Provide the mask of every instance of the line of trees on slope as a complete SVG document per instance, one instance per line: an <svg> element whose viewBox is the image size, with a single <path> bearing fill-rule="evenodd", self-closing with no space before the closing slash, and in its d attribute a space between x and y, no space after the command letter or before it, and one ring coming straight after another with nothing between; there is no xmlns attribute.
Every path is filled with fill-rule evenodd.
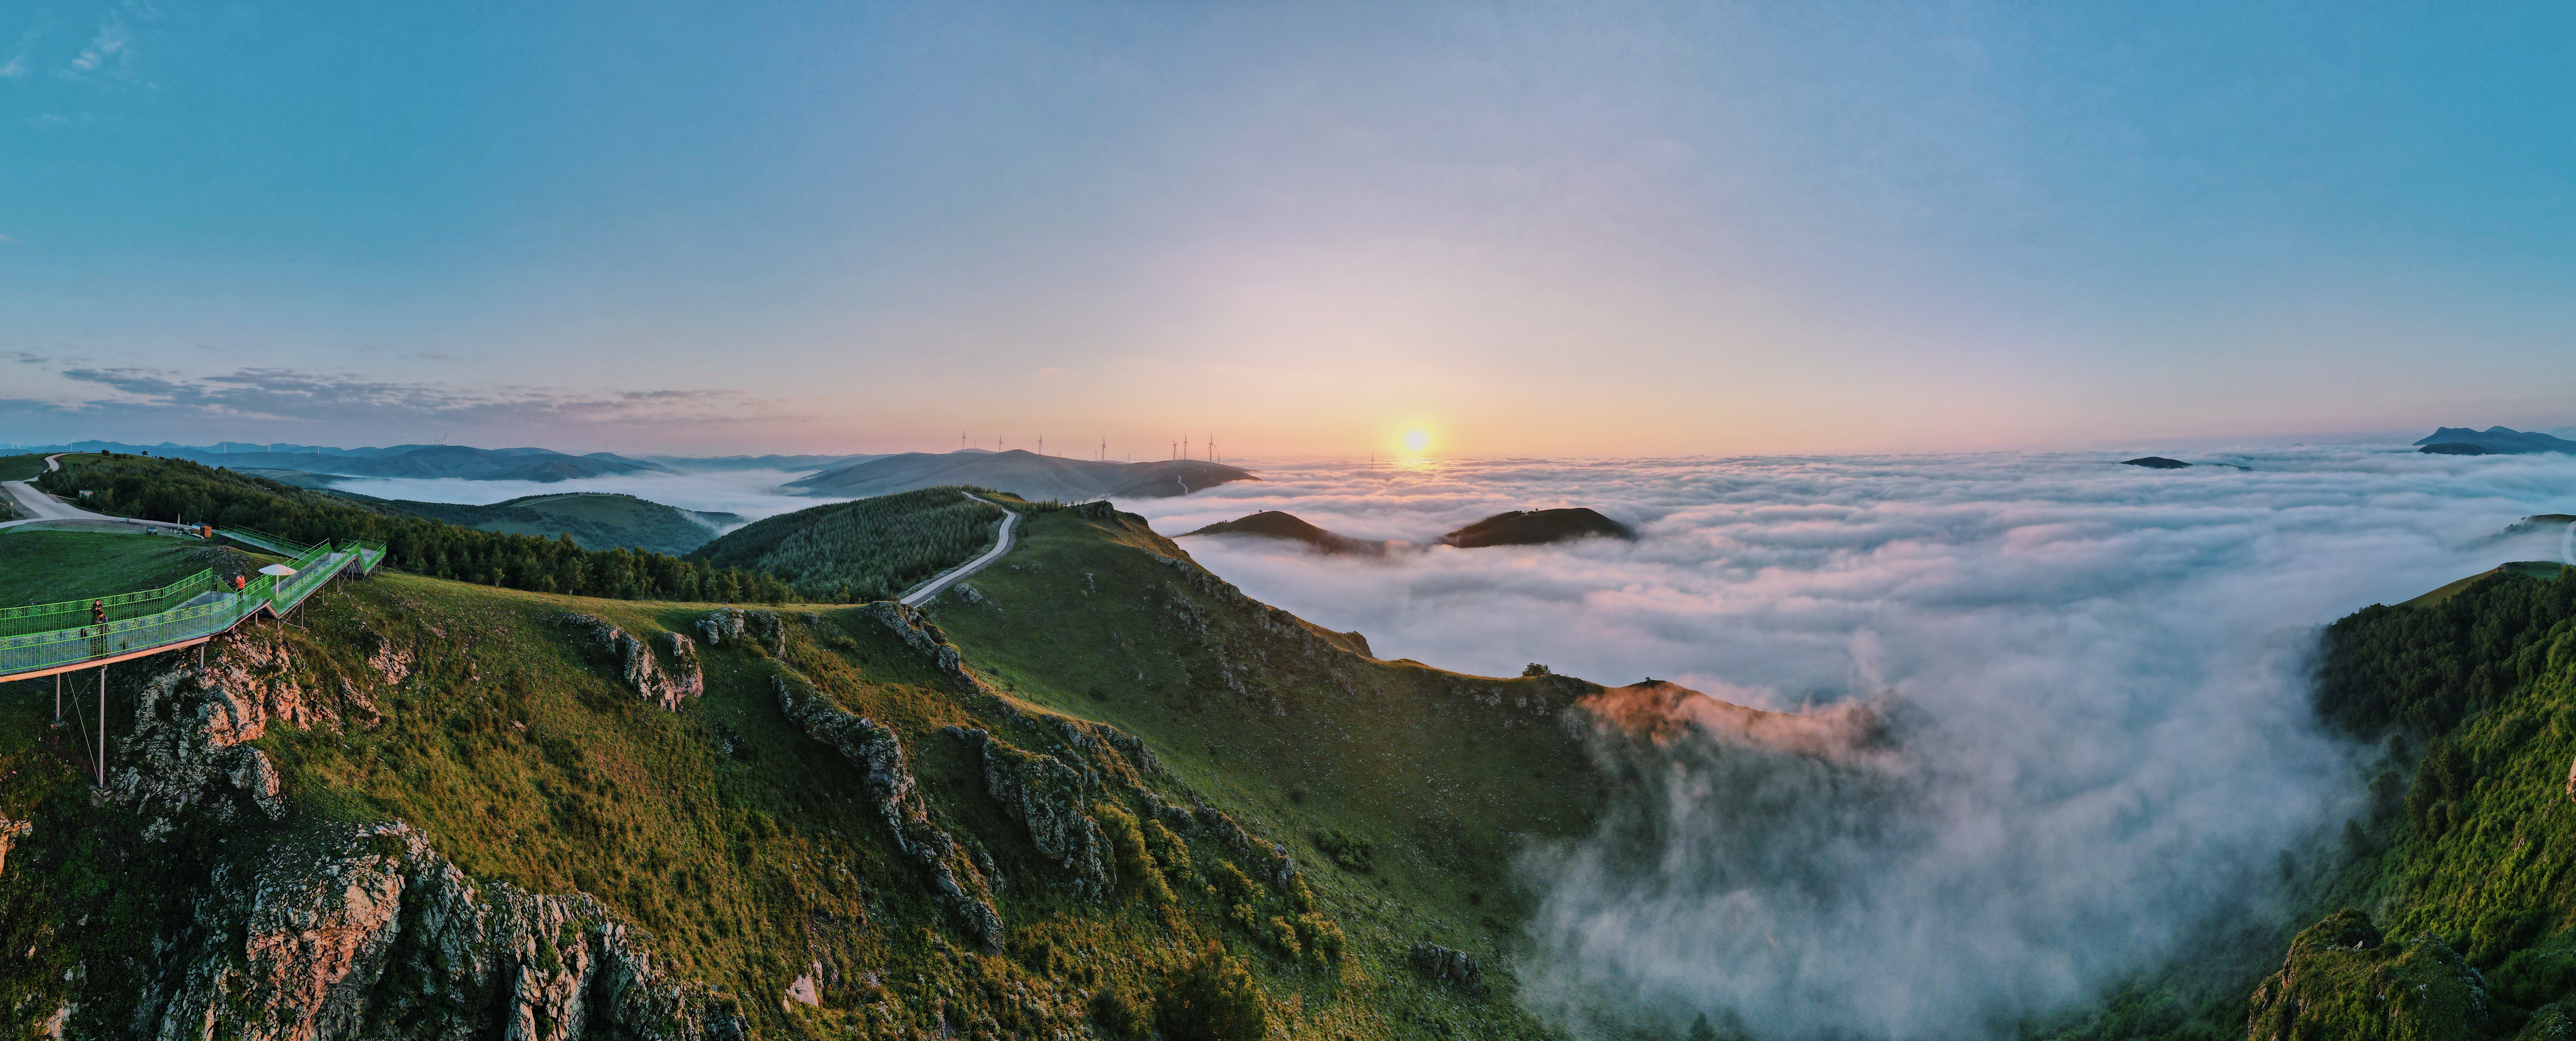
<svg viewBox="0 0 2576 1041"><path fill-rule="evenodd" d="M566 537L548 538L480 531L436 520L374 510L350 501L189 461L114 454L64 458L62 468L39 477L40 488L69 498L90 491L84 507L114 515L250 529L307 543L344 538L384 542L390 566L412 573L523 590L618 599L779 603L797 595L788 583L756 571L630 549L586 551Z"/></svg>

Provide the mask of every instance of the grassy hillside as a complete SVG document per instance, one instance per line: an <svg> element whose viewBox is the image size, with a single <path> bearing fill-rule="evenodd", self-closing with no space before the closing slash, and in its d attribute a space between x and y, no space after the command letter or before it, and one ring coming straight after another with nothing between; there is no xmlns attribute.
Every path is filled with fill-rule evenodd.
<svg viewBox="0 0 2576 1041"><path fill-rule="evenodd" d="M16 481L31 480L44 472L44 456L40 454L23 454L19 455L0 455L0 481Z"/></svg>
<svg viewBox="0 0 2576 1041"><path fill-rule="evenodd" d="M843 602L889 598L973 557L991 544L1003 509L969 496L965 488L937 487L811 508L755 522L702 546L689 556L717 567L750 569L772 575L817 598Z"/></svg>
<svg viewBox="0 0 2576 1041"><path fill-rule="evenodd" d="M203 569L215 568L227 575L241 571L250 558L230 549L167 536L97 532L12 529L0 532L0 608L94 597L160 587Z"/></svg>
<svg viewBox="0 0 2576 1041"><path fill-rule="evenodd" d="M1598 782L1552 713L1589 688L1573 680L1471 678L1362 657L1355 642L1241 598L1128 515L1033 510L1027 548L975 581L983 601L940 608L941 629L889 625L885 606L754 613L743 630L699 651L704 691L670 711L636 694L628 665L567 612L597 617L640 639L660 671L684 669L665 633L695 634L716 605L575 598L388 573L340 590L292 626L260 625L216 643L203 674L185 652L110 670L110 793L97 801L83 772L89 723L50 727L51 684L0 685L0 831L31 821L0 865L0 949L36 954L0 959L0 1019L31 1034L62 1009L70 1037L153 1032L219 964L237 974L215 1016L260 1016L260 980L304 963L237 954L261 928L251 892L333 908L401 845L338 838L367 823L403 820L486 894L581 894L760 1037L1084 1037L1210 1041L1539 1035L1497 970L1492 993L1417 972L1411 946L1426 940L1487 957L1507 949L1519 905L1500 864L1515 835L1579 834ZM409 918L386 942L383 976L344 999L366 1023L497 1037L510 991L429 992L422 981L461 964L427 946L433 927ZM568 931L541 943L520 979L559 977ZM1003 925L988 947L960 903L981 893ZM861 731L899 740L903 760L853 758ZM435 873L388 880L410 909L437 891ZM267 720L246 742L219 747L212 721ZM924 871L939 848L965 897ZM261 795L261 762L274 767L275 796ZM906 797L922 816L894 828Z"/></svg>
<svg viewBox="0 0 2576 1041"><path fill-rule="evenodd" d="M375 507L447 522L482 531L550 538L566 535L585 550L631 548L680 557L716 538L720 529L743 524L743 518L735 514L689 511L624 494L575 492L533 495L485 505L392 500L338 493Z"/></svg>
<svg viewBox="0 0 2576 1041"><path fill-rule="evenodd" d="M1316 891L1365 910L1345 921L1357 946L1394 955L1411 942L1428 941L1490 958L1511 953L1528 899L1509 879L1509 857L1523 840L1588 835L1603 783L1556 717L1571 700L1598 687L1562 677L1469 677L1405 662L1377 661L1345 648L1366 644L1247 600L1133 517L1085 507L1024 520L1024 548L972 580L982 602L944 593L931 615L987 674L1021 698L1131 730L1157 749L1176 777L1225 804L1251 827L1295 843L1311 861ZM1456 1006L1491 1029L1527 1030L1531 1024L1506 1000ZM1406 998L1444 1006L1444 995L1403 975Z"/></svg>

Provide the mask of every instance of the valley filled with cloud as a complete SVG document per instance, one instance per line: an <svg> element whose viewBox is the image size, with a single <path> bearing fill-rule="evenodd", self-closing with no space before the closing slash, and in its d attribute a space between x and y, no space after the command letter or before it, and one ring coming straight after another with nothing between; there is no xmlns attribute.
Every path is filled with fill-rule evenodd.
<svg viewBox="0 0 2576 1041"><path fill-rule="evenodd" d="M2217 941L2236 920L2268 920L2356 805L2377 753L2326 735L2309 709L2310 669L2320 627L2373 602L2395 603L2507 560L2559 558L2560 534L2499 535L2523 515L2561 511L2576 461L2558 455L2460 461L2375 449L2292 449L2226 457L2241 465L2154 472L2090 454L1283 466L1189 499L1130 503L1170 534L1268 507L1350 536L1420 542L1503 509L1587 505L1638 528L1638 540L1326 557L1289 542L1233 537L1183 538L1192 555L1248 592L1331 628L1362 630L1380 655L1497 676L1534 662L1611 686L1657 676L1735 703L1787 712L1857 702L1886 721L1890 745L1820 762L1750 745L1715 726L1681 727L1676 742L1600 742L1603 768L1645 780L1592 841L1526 851L1521 868L1537 899L1532 997L1578 1019L1585 1002L1632 1000L1647 1008L1730 1007L1783 1036L1847 1030L1887 1037L1982 1036L2071 1007L2172 957Z"/></svg>

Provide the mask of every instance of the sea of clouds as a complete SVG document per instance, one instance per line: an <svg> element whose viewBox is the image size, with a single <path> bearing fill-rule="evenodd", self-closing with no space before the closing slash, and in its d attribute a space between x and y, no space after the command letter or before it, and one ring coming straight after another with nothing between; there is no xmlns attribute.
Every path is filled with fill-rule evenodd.
<svg viewBox="0 0 2576 1041"><path fill-rule="evenodd" d="M2253 469L2146 470L2092 454L1266 465L1261 478L1181 499L1123 503L1171 535L1268 507L1351 536L1421 542L1503 509L1587 505L1637 528L1639 539L1523 548L1429 549L1374 558L1318 556L1293 543L1231 537L1183 538L1191 554L1250 594L1335 629L1360 629L1379 653L1485 675L1515 675L1529 661L1609 685L1661 677L1736 703L1789 711L1865 698L1904 721L1899 754L1855 770L1812 768L1708 738L1658 750L1602 741L1603 765L1647 776L1590 840L1527 850L1519 866L1540 904L1522 971L1528 1001L1575 1022L1604 1002L1644 1008L1673 1024L1734 1013L1760 1037L2001 1037L2209 941L2211 929L2281 916L2281 890L2330 854L2335 827L2356 809L2372 753L2319 730L2308 704L2318 627L2372 602L2394 603L2507 560L2562 558L2561 530L2498 538L2518 518L2576 508L2576 457L2431 457L2404 450L2303 448L2226 455Z"/></svg>

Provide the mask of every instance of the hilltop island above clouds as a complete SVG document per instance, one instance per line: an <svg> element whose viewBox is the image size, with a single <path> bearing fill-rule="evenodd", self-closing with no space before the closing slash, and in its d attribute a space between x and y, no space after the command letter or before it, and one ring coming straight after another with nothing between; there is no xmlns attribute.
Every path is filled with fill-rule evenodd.
<svg viewBox="0 0 2576 1041"><path fill-rule="evenodd" d="M1632 540L1637 536L1631 528L1586 507L1502 512L1440 536L1430 543L1467 548L1509 545L1542 545L1595 537ZM1204 526L1182 536L1254 536L1302 542L1330 555L1382 555L1391 548L1420 548L1415 543L1400 541L1368 541L1328 531L1285 511L1265 510L1236 519Z"/></svg>
<svg viewBox="0 0 2576 1041"><path fill-rule="evenodd" d="M2576 454L2576 442L2543 433L2518 431L2500 425L2483 430L2443 427L2415 442L2424 454L2480 455L2549 452Z"/></svg>

